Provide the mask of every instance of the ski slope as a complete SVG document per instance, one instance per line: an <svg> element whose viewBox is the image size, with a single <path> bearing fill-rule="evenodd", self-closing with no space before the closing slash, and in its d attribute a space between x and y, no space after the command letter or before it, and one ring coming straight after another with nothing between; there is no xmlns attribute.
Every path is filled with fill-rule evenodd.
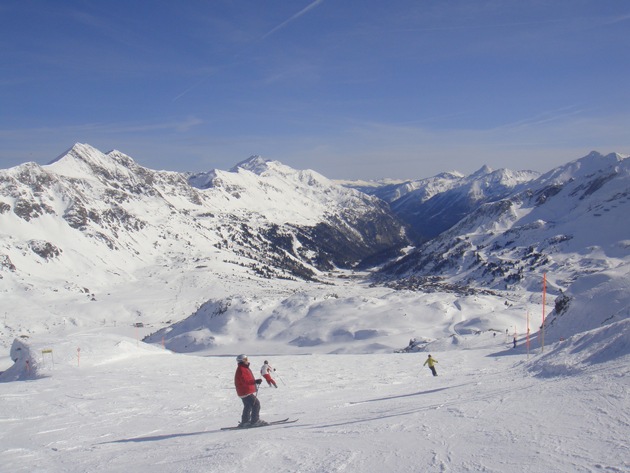
<svg viewBox="0 0 630 473"><path fill-rule="evenodd" d="M436 378L422 365L428 352L364 354L323 354L283 355L248 353L255 373L266 358L274 367L279 389L262 386L259 393L262 419L300 418L296 424L223 432L220 428L238 423L242 405L233 388L235 356L209 356L172 353L158 345L147 345L132 337L94 331L72 334L62 341L41 339L23 345L36 364L36 379L0 383L0 471L62 473L244 472L452 472L626 472L630 470L629 356L627 334L609 346L610 329L628 334L628 320L577 336L542 349L534 339L529 355L521 339L515 350L505 335L491 331L459 336L457 345L430 352L438 361ZM585 336L600 355L596 363L586 362ZM0 367L12 366L5 356Z"/></svg>

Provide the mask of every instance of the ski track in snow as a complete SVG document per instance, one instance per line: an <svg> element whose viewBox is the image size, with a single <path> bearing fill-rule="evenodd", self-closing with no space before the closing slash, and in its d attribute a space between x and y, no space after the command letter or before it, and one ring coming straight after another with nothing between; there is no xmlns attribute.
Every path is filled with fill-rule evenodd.
<svg viewBox="0 0 630 473"><path fill-rule="evenodd" d="M100 361L80 367L63 362L43 371L41 379L0 384L0 471L15 472L240 472L253 470L267 472L494 472L624 472L630 469L627 357L601 365L580 375L543 378L532 375L525 367L526 355L518 350L510 351L488 333L468 338L483 345L476 349L435 352L439 376L434 378L423 364L426 354L266 356L277 369L278 389L261 386L262 419L299 418L297 423L243 431L219 431L220 427L237 424L242 406L233 391L234 357L206 357L154 351L139 356L131 349L127 358L116 356L107 364L107 346L94 346L94 353L101 351ZM251 355L254 370L264 357Z"/></svg>

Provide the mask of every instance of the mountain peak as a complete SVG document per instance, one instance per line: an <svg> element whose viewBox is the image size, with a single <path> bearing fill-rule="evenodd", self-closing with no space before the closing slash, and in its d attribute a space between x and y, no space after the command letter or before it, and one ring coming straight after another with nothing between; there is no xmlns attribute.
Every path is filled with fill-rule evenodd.
<svg viewBox="0 0 630 473"><path fill-rule="evenodd" d="M628 157L615 153L604 155L596 151L591 151L588 155L556 168L541 176L542 180L552 183L563 183L572 179L585 176L604 171L608 172L624 161Z"/></svg>
<svg viewBox="0 0 630 473"><path fill-rule="evenodd" d="M484 176L493 172L493 169L488 166L489 165L484 164L482 167L475 172L470 175L470 177L474 178L478 178Z"/></svg>
<svg viewBox="0 0 630 473"><path fill-rule="evenodd" d="M102 154L100 151L88 144L81 143L77 142L73 146L69 148L47 164L50 165L54 164L60 161L69 156L86 158L96 154Z"/></svg>
<svg viewBox="0 0 630 473"><path fill-rule="evenodd" d="M128 156L118 151L112 151L104 153L88 144L80 143L75 143L71 148L49 163L47 166L51 168L55 173L69 177L91 177L99 175L104 176L128 176L132 173L131 169L135 167L135 161Z"/></svg>
<svg viewBox="0 0 630 473"><path fill-rule="evenodd" d="M268 163L270 162L259 155L252 155L247 159L239 163L231 169L231 172L238 172L239 169L244 169L259 175L268 170Z"/></svg>

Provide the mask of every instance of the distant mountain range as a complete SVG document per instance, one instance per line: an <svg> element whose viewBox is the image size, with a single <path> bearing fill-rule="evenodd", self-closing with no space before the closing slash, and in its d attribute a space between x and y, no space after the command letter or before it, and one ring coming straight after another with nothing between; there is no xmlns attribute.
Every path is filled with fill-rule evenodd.
<svg viewBox="0 0 630 473"><path fill-rule="evenodd" d="M400 285L406 281L413 286L422 278L438 278L466 286L479 286L500 289L535 289L541 273L550 272L564 275L564 280L558 281L555 290L565 287L579 276L626 265L630 254L630 222L625 216L630 208L630 160L618 154L603 156L594 152L585 157L562 166L536 178L531 173L487 170L449 182L449 188L417 205L425 216L431 208L435 221L444 222L436 236L418 246L403 258L390 262L378 274ZM392 206L403 220L410 221L417 215L416 210L409 214L400 210L410 208L396 203ZM440 216L449 213L452 207L463 216L452 225ZM425 225L432 218L428 216L415 226Z"/></svg>
<svg viewBox="0 0 630 473"><path fill-rule="evenodd" d="M0 172L0 212L3 223L0 239L0 264L16 278L28 282L28 267L45 261L56 273L99 255L104 262L110 252L123 253L126 260L140 262L163 255L171 249L185 252L187 246L204 247L223 250L234 258L246 258L253 271L265 277L316 279L318 271L355 267L364 261L383 262L409 243L401 223L381 199L339 186L313 171L296 171L277 162L251 157L228 172L217 170L202 174L184 174L151 170L138 165L129 157L117 151L103 153L87 145L77 144L49 165L41 166L30 163Z"/></svg>
<svg viewBox="0 0 630 473"><path fill-rule="evenodd" d="M539 174L531 171L512 171L503 169L495 171L484 165L481 169L469 176L464 176L458 173L443 173L427 179L373 187L349 184L350 186L389 202L393 212L398 215L408 224L416 244L430 240L451 227L474 210L486 203L495 202L507 197L539 176Z"/></svg>
<svg viewBox="0 0 630 473"><path fill-rule="evenodd" d="M262 280L299 280L325 283L324 274L337 270L370 271L371 282L405 290L490 291L539 291L541 273L554 273L548 289L556 297L581 276L627 267L630 262L630 160L619 154L602 155L595 152L542 175L529 171L492 170L485 166L468 177L452 171L427 179L398 182L335 182L311 170L297 170L255 155L227 171L215 170L198 174L157 171L144 168L118 150L104 153L86 144L77 144L45 167L31 163L0 171L0 290L6 294L8 307L28 302L35 311L38 294L61 299L82 294L94 300L117 285L138 279L140 272L155 268L178 268L183 274L203 267L221 277L237 268L247 277Z"/></svg>

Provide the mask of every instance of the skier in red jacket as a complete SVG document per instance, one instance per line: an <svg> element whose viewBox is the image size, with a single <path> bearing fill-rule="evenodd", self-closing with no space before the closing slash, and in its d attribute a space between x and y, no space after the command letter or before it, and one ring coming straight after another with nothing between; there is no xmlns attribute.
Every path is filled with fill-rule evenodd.
<svg viewBox="0 0 630 473"><path fill-rule="evenodd" d="M253 374L249 366L249 361L247 355L241 354L236 359L238 364L234 379L237 395L241 398L244 405L241 422L238 426L247 427L265 425L268 423L259 419L260 403L256 395L258 389L258 385L262 382L262 379L255 379Z"/></svg>

